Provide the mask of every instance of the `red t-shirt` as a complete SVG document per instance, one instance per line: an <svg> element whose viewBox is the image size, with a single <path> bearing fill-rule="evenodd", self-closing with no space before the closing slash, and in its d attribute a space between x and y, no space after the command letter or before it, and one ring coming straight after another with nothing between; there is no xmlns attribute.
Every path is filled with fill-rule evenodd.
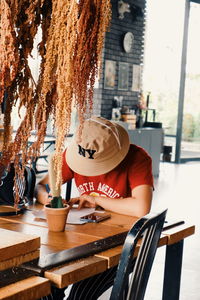
<svg viewBox="0 0 200 300"><path fill-rule="evenodd" d="M126 156L124 160L115 168L108 173L97 176L83 176L76 173L71 170L67 164L65 157L66 151L64 151L63 156L63 164L62 171L63 183L64 183L73 178L80 194L85 194L99 196L97 195L113 198L123 198L131 196L131 190L137 186L145 184L153 187L152 162L151 158L144 149L138 146L131 144L129 151Z"/></svg>

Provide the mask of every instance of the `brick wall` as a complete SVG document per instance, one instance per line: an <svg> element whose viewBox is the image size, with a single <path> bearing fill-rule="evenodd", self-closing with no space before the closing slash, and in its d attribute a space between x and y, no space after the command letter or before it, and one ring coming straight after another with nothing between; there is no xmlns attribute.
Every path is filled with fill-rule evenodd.
<svg viewBox="0 0 200 300"><path fill-rule="evenodd" d="M132 86L133 64L142 66L143 60L144 41L145 19L145 4L146 0L124 0L124 2L128 3L130 6L131 13L125 13L123 19L119 19L118 10L118 0L111 0L112 6L112 19L110 29L106 34L105 44L103 52L103 61L102 72L98 87L94 93L94 114L99 114L109 119L111 118L112 108L114 96L123 96L123 100L122 104L131 107L138 103L139 91L132 91ZM105 89L105 63L107 59L115 62L115 76L114 87ZM128 85L127 90L120 90L118 86L119 76L119 64L120 62L128 63ZM129 53L125 53L123 46L123 38L126 32L132 32L134 36L133 50Z"/></svg>

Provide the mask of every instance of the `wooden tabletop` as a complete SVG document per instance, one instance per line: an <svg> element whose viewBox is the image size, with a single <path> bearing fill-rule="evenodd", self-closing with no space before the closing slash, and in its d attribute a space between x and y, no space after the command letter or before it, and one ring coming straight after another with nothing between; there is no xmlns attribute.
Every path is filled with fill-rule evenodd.
<svg viewBox="0 0 200 300"><path fill-rule="evenodd" d="M46 221L35 217L31 210L27 210L26 214L6 217L0 217L0 228L11 230L28 234L33 234L39 237L41 242L40 253L41 257L64 250L72 248L102 239L129 230L138 219L138 218L129 216L121 215L115 213L111 213L111 218L100 223L91 223L80 225L73 225L67 224L64 232L59 233L49 232ZM58 287L61 288L65 287L70 284L101 272L113 266L117 265L121 254L122 246L119 246L88 257L73 261L45 271L44 276L49 279ZM196 226L184 224L163 232L160 239L159 246L161 246L175 243L193 234ZM29 209L41 209L43 207L38 204L35 208L32 207Z"/></svg>

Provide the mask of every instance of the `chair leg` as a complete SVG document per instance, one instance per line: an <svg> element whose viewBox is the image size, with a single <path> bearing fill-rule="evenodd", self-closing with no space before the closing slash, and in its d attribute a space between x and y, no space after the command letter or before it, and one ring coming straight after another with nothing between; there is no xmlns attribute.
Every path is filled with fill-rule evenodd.
<svg viewBox="0 0 200 300"><path fill-rule="evenodd" d="M168 245L166 250L165 267L164 278L163 293L162 300L178 300L179 298L180 288L181 274L182 266L183 246L183 240L181 240L181 241L177 243L172 245Z"/></svg>

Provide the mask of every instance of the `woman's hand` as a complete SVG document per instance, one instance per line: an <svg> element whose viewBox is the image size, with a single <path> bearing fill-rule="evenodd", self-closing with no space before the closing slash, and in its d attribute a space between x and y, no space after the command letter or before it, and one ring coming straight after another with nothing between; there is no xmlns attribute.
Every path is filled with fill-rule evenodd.
<svg viewBox="0 0 200 300"><path fill-rule="evenodd" d="M71 206L76 203L78 203L78 209L81 209L83 207L95 208L96 206L95 197L93 196L88 195L84 194L79 197L75 198L71 198L69 202L69 203Z"/></svg>

